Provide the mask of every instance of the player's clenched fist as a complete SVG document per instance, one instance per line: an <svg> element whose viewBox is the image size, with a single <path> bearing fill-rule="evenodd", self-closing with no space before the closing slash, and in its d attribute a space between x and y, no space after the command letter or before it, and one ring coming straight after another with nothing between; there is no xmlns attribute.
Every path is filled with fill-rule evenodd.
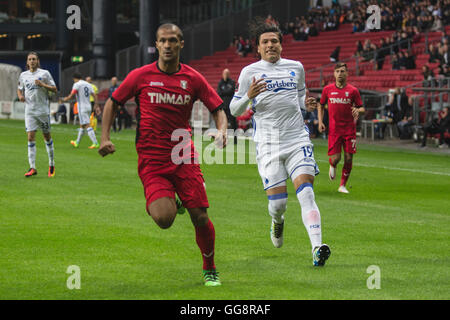
<svg viewBox="0 0 450 320"><path fill-rule="evenodd" d="M111 154L115 152L115 148L114 144L110 141L102 141L98 151L101 156L103 157L109 154Z"/></svg>

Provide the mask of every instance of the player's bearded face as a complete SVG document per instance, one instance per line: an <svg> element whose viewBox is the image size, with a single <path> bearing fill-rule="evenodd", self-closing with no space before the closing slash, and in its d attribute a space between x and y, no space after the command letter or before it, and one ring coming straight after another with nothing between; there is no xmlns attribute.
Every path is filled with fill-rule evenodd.
<svg viewBox="0 0 450 320"><path fill-rule="evenodd" d="M156 46L158 50L160 59L165 62L178 62L180 54L180 52L184 45L184 41L180 39L176 31L172 30L163 30L158 31L157 37Z"/></svg>
<svg viewBox="0 0 450 320"><path fill-rule="evenodd" d="M334 71L334 75L337 82L341 83L346 82L348 74L346 67L342 67L340 68L339 68Z"/></svg>
<svg viewBox="0 0 450 320"><path fill-rule="evenodd" d="M272 32L268 32L261 35L259 41L258 48L258 52L263 60L274 63L280 59L282 48L279 38L277 34Z"/></svg>

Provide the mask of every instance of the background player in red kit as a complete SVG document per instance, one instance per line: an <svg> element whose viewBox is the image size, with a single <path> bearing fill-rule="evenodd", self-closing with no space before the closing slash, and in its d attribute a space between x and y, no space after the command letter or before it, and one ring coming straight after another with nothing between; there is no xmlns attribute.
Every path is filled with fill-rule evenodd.
<svg viewBox="0 0 450 320"><path fill-rule="evenodd" d="M190 154L183 156L183 161L177 165L173 161L173 150L181 141L172 141L172 134L182 128L190 136L191 130L189 120L194 102L199 98L212 113L218 132L215 138L215 144L222 148L226 145L227 118L221 107L222 101L215 91L198 72L186 65L180 63L180 52L184 45L182 30L174 24L163 24L158 28L156 46L160 55L158 61L131 71L121 85L115 90L110 99L106 102L104 110L101 143L99 150L100 155L105 156L116 151L110 139L110 129L119 105L122 105L131 98L135 97L137 108L136 148L138 155L138 172L144 187L147 212L162 229L170 228L177 214L176 192L189 213L196 232L196 241L201 251L203 260L203 275L206 286L216 286L221 284L214 263L215 229L205 209L209 207L204 182L200 167L196 161L197 154L190 139L188 147L182 150L189 150Z"/></svg>
<svg viewBox="0 0 450 320"><path fill-rule="evenodd" d="M356 123L359 117L359 114L365 112L359 92L357 88L347 83L348 71L346 63L336 63L334 73L335 83L327 85L323 90L320 101L321 105L318 110L319 125L319 131L323 132L326 128L323 122L323 107L328 104L329 122L328 153L330 166L329 173L330 180L334 180L336 176L336 168L341 158L341 150L344 149L344 163L340 185L338 191L344 193L349 193L346 186L352 167L352 162L353 154L356 153Z"/></svg>

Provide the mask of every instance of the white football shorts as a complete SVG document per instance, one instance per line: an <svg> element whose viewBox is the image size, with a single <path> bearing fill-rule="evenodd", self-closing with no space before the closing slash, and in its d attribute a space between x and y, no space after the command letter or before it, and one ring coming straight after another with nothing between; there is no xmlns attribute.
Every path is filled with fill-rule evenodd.
<svg viewBox="0 0 450 320"><path fill-rule="evenodd" d="M314 159L313 144L309 142L282 143L260 143L256 144L256 150L257 154L256 158L258 166L258 170L264 186L264 190L279 186L289 178L293 181L300 175L305 174L315 176L319 174L319 169Z"/></svg>
<svg viewBox="0 0 450 320"><path fill-rule="evenodd" d="M49 133L51 129L50 121L50 117L48 114L44 114L39 116L27 115L25 118L25 126L26 132L29 132L36 131L39 129L41 129L43 133Z"/></svg>
<svg viewBox="0 0 450 320"><path fill-rule="evenodd" d="M91 112L89 111L85 112L80 112L78 113L80 124L81 125L85 125L90 124L90 118Z"/></svg>

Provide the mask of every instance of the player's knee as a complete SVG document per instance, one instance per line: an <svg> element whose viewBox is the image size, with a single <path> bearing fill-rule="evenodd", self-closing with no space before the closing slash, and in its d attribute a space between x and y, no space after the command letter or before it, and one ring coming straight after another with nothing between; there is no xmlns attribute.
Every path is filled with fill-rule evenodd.
<svg viewBox="0 0 450 320"><path fill-rule="evenodd" d="M285 212L287 208L287 193L285 196L284 194L281 196L276 195L279 197L276 199L272 198L271 199L269 195L269 202L268 206L269 212L276 214L281 214Z"/></svg>
<svg viewBox="0 0 450 320"><path fill-rule="evenodd" d="M176 205L172 205L170 204L166 205L162 205L162 203L155 203L156 201L147 206L147 212L152 218L159 227L163 229L168 229L173 223L175 219L176 215Z"/></svg>

